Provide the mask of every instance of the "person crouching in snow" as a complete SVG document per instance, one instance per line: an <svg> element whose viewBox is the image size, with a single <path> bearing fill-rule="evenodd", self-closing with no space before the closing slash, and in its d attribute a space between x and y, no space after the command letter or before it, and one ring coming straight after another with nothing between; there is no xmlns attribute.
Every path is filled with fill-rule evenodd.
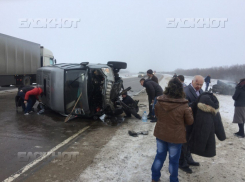
<svg viewBox="0 0 245 182"><path fill-rule="evenodd" d="M157 103L155 107L155 113L158 120L155 127L154 132L154 136L156 137L157 149L157 153L151 169L152 171L152 182L156 182L160 179L162 167L167 155L167 152L169 152L169 162L170 182L178 182L178 173L179 161L181 150L182 144L187 142L186 139L186 130L185 125L189 125L193 124L193 117L192 112L188 105L188 101L185 97L182 84L177 78L174 78L169 81L168 85L165 89L162 96L157 97Z"/></svg>
<svg viewBox="0 0 245 182"><path fill-rule="evenodd" d="M36 102L37 99L40 103L39 98L38 96L42 94L43 92L43 91L40 87L36 87L38 88L35 88L27 92L26 91L24 102L24 104L27 104L27 106L25 110L25 114L23 115L29 115L29 114L32 110L32 108Z"/></svg>
<svg viewBox="0 0 245 182"><path fill-rule="evenodd" d="M128 92L123 92L122 95L122 103L124 107L123 108L124 111L126 115L125 118L130 118L131 116L131 114L135 116L136 118L141 119L141 116L138 114L136 113L139 111L136 101L133 100L127 93Z"/></svg>
<svg viewBox="0 0 245 182"><path fill-rule="evenodd" d="M201 94L197 100L193 105L192 108L194 116L194 120L193 129L190 138L189 142L190 148L191 153L199 155L205 157L212 157L216 155L216 151L215 134L220 141L222 141L226 139L225 131L222 122L221 117L219 111L219 102L215 96L214 97L213 93L209 93L205 92L206 93Z"/></svg>

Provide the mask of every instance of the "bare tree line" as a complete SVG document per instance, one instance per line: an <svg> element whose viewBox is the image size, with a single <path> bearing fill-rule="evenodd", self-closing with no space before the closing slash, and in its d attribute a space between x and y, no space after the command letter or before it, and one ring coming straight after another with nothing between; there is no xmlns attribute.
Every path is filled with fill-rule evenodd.
<svg viewBox="0 0 245 182"><path fill-rule="evenodd" d="M245 64L241 65L223 66L218 67L206 68L201 68L203 69L198 68L183 70L185 69L177 69L173 72L170 73L172 74L176 73L178 75L192 76L197 75L201 75L204 77L208 76L209 75L212 77L210 78L219 79L228 80L236 82L240 80L241 78L245 78Z"/></svg>

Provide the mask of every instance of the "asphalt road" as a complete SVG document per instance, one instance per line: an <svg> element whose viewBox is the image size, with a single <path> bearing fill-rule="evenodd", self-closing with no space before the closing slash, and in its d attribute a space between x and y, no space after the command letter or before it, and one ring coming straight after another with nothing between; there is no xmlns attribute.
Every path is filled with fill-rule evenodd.
<svg viewBox="0 0 245 182"><path fill-rule="evenodd" d="M14 99L16 92L0 92L0 138L0 146L1 144L0 153L1 153L0 158L0 181L2 181L18 171L33 160L29 160L24 162L18 158L18 152L47 152L55 146L59 144L85 127L91 125L91 123L94 123L93 120L78 118L67 123L64 123L64 117L56 113L51 111L46 111L45 115L37 115L36 113L26 116L24 116L22 112L16 113ZM139 82L139 78L124 78L124 87L132 86L132 91L128 92L131 96L139 92L143 89ZM5 87L0 89L0 91L4 91L9 90ZM101 125L101 121L97 121L98 125ZM14 87L11 87L10 90L15 89Z"/></svg>

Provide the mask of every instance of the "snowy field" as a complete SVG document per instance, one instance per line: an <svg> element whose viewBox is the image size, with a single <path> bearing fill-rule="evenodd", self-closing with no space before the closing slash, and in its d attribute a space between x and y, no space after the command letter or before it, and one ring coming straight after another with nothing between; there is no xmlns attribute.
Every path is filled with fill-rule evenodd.
<svg viewBox="0 0 245 182"><path fill-rule="evenodd" d="M77 181L85 182L107 182L111 181L116 182L147 182L151 181L151 168L156 152L156 140L153 134L155 124L149 122L147 123L134 119L129 119L128 123L124 123L112 139L104 147L101 151L94 159L92 164L85 170L82 173ZM188 174L180 170L179 171L179 180L182 182L215 182L219 181L226 182L245 182L245 163L243 162L245 158L245 139L237 138L233 135L238 129L237 125L232 123L234 111L233 101L231 96L219 95L215 94L220 102L220 111L225 129L227 138L225 141L221 142L216 139L216 156L211 158L204 158L193 154L193 158L200 163L200 167L191 167L194 173ZM132 137L128 135L128 130L140 131L145 130L149 130L149 135L136 137ZM169 181L168 162L168 158L164 164L162 171L161 181ZM171 78L169 75L165 75L160 84L163 89ZM147 105L147 97L145 92L140 95L140 104ZM185 83L189 84L193 78L187 77ZM139 113L141 113L147 108L141 108ZM212 84L216 81L212 79Z"/></svg>

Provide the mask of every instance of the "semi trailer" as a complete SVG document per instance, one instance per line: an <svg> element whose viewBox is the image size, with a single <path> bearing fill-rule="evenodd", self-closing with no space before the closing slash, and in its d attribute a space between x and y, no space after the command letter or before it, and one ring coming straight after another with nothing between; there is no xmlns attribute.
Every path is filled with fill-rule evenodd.
<svg viewBox="0 0 245 182"><path fill-rule="evenodd" d="M39 44L10 36L0 33L0 86L21 85L31 85L32 83L36 83L36 77L37 69L45 66L54 65L56 61L54 58L53 53Z"/></svg>

